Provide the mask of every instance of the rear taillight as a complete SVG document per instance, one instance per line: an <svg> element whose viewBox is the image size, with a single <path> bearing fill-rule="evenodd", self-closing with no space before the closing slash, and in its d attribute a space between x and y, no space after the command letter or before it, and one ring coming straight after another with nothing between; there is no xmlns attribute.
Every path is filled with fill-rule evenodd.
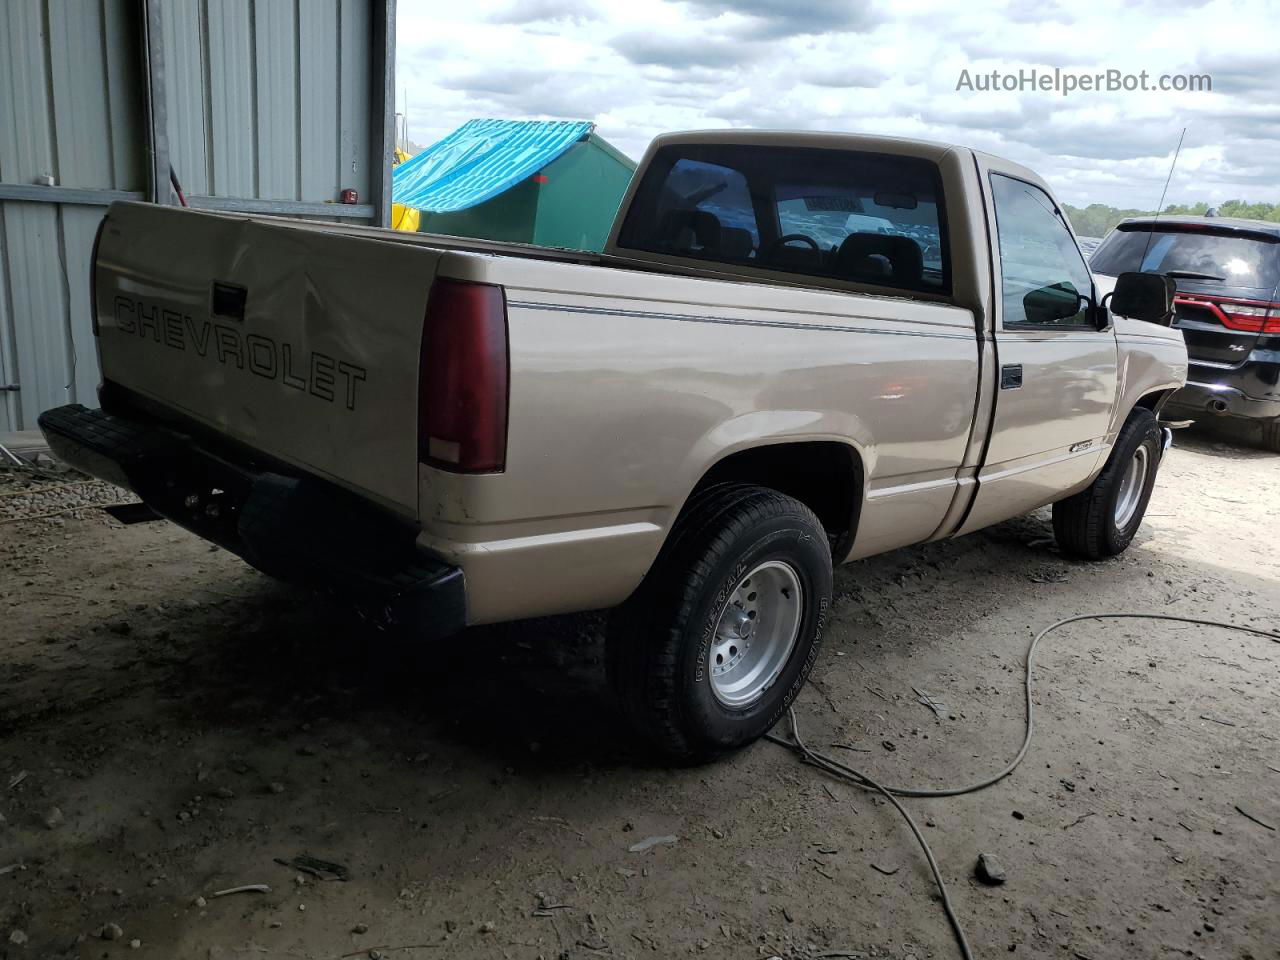
<svg viewBox="0 0 1280 960"><path fill-rule="evenodd" d="M1250 332L1264 332L1269 324L1280 321L1280 311L1266 304L1222 303L1220 307L1224 325L1231 329Z"/></svg>
<svg viewBox="0 0 1280 960"><path fill-rule="evenodd" d="M1185 294L1178 294L1175 298L1175 304L1209 309L1226 328L1243 332L1266 333L1280 333L1280 303L1272 302L1210 297Z"/></svg>
<svg viewBox="0 0 1280 960"><path fill-rule="evenodd" d="M503 287L448 279L436 279L431 291L422 340L419 375L419 461L452 471L473 473L501 471L505 465L508 400L507 320Z"/></svg>

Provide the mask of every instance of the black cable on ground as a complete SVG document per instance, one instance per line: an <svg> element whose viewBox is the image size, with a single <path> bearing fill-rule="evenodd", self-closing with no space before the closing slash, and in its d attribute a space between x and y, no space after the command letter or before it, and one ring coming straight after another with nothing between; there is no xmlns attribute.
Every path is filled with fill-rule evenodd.
<svg viewBox="0 0 1280 960"><path fill-rule="evenodd" d="M1173 621L1249 633L1280 643L1280 634L1252 627L1204 619L1165 614L1131 613L1099 613L1073 616L1059 620L1039 632L1028 647L1025 666L1025 733L1020 747L1013 759L998 772L980 781L962 787L929 789L883 786L862 772L808 747L801 737L793 707L789 711L793 739L789 740L769 733L765 739L797 752L803 761L864 789L875 790L889 800L906 821L925 855L941 897L944 910L964 960L973 960L972 951L952 905L938 865L930 847L916 824L896 797L915 797L926 798L949 797L977 792L993 785L1011 774L1025 758L1029 750L1034 730L1034 705L1032 697L1033 662L1037 647L1047 635L1068 624L1085 620L1134 619Z"/></svg>

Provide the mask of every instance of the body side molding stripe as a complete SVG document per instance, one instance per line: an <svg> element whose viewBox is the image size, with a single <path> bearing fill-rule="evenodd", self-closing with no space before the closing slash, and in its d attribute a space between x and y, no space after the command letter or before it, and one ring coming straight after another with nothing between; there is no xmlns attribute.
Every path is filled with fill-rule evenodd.
<svg viewBox="0 0 1280 960"><path fill-rule="evenodd" d="M838 325L811 324L782 321L759 320L662 313L611 308L512 300L507 302L508 307L517 308L624 317L673 320L683 322L805 330L824 332L862 333L901 336L941 338L973 341L974 335L966 333L943 333L916 331L892 330Z"/></svg>

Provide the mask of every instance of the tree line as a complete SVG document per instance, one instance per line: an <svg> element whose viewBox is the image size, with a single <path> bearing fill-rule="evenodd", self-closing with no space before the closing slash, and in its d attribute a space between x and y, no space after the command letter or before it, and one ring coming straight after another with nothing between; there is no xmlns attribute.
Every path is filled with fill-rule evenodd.
<svg viewBox="0 0 1280 960"><path fill-rule="evenodd" d="M1095 203L1083 208L1074 207L1064 202L1063 207L1077 235L1089 237L1102 237L1125 217L1152 216L1153 210L1119 209L1103 204ZM1219 216L1280 222L1280 203L1250 203L1240 200L1231 200L1215 205L1203 202L1182 205L1170 204L1164 209L1163 214L1202 216L1212 205L1216 207Z"/></svg>

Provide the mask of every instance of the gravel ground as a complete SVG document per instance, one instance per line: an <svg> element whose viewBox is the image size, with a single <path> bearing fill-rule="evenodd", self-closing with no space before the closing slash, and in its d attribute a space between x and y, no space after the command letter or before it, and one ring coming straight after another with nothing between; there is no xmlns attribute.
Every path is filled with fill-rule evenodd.
<svg viewBox="0 0 1280 960"><path fill-rule="evenodd" d="M598 614L475 630L427 649L368 634L336 607L270 580L164 521L124 526L87 505L126 499L101 483L6 496L76 478L6 474L0 490L0 957L262 958L421 957L954 957L954 948L922 857L890 806L801 765L783 749L763 742L708 768L656 768L629 744L603 689ZM1053 634L1038 657L1036 740L1026 764L998 786L972 797L907 801L933 846L978 956L1280 958L1280 832L1280 763L1280 647L1242 635L1175 624L1089 622ZM1143 532L1125 557L1097 565L1067 562L1053 550L1045 512L959 540L911 548L842 568L822 661L798 708L808 739L889 783L938 785L969 781L1005 762L1021 736L1021 661L1032 632L1064 615L1105 610L1173 612L1274 628L1280 625L1280 456L1183 435L1165 463ZM322 879L288 862L302 853L344 866L348 879ZM979 853L995 856L1008 877L991 887L973 877ZM79 509L42 520L3 521L70 507ZM267 884L269 892L213 893L246 884ZM941 704L937 717L915 690Z"/></svg>

